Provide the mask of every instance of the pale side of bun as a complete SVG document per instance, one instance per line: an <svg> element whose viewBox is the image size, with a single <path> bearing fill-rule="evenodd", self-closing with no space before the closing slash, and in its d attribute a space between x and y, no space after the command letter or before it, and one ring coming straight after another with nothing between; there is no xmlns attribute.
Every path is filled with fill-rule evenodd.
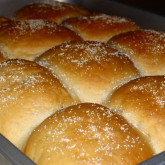
<svg viewBox="0 0 165 165"><path fill-rule="evenodd" d="M133 22L129 19L124 17L114 16L102 14L95 14L97 15L83 16L75 18L71 18L64 21L62 24L67 27L79 34L84 40L88 40L97 41L106 42L112 37L118 34L123 33L125 32L139 29L139 27Z"/></svg>
<svg viewBox="0 0 165 165"><path fill-rule="evenodd" d="M25 149L25 154L29 157L39 165L54 165L55 162L58 165L69 165L73 164L75 165L98 164L134 165L154 155L148 143L141 133L140 133L134 128L128 124L126 120L109 109L101 105L89 103L85 103L68 107L68 108L57 111L56 113L49 117L34 130L29 139L27 145Z"/></svg>
<svg viewBox="0 0 165 165"><path fill-rule="evenodd" d="M165 150L165 76L149 76L147 77L142 77L131 81L121 87L114 92L112 96L108 99L109 103L107 105L111 107L117 111L115 112L121 113L127 120L128 121L136 127L147 136L151 143L155 151L155 153L158 153Z"/></svg>
<svg viewBox="0 0 165 165"><path fill-rule="evenodd" d="M29 136L35 127L41 123L45 118L49 116L56 111L56 110L69 105L73 105L74 101L61 84L47 69L31 61L14 59L10 60L4 62L0 64L0 125L0 133L2 134L21 150L23 149Z"/></svg>
<svg viewBox="0 0 165 165"><path fill-rule="evenodd" d="M52 1L34 3L27 5L20 9L14 13L13 18L17 20L37 19L42 19L52 21L58 23L68 18L77 17L81 16L82 15L89 15L89 12L86 10L82 8L75 6L71 4L62 2L54 1L50 0Z"/></svg>
<svg viewBox="0 0 165 165"><path fill-rule="evenodd" d="M66 42L49 50L35 60L40 64L43 65L51 70L55 74L68 90L70 94L78 96L82 102L88 102L101 103L108 95L112 93L115 88L132 79L139 76L139 72L135 67L130 59L125 55L118 52L114 49L103 43L96 42L92 41L69 41L71 42Z"/></svg>
<svg viewBox="0 0 165 165"><path fill-rule="evenodd" d="M35 57L38 56L50 48L54 46L62 43L66 41L75 40L81 40L81 38L72 31L62 26L58 25L55 23L42 20L28 20L24 21L9 21L0 26L0 45L1 49L6 56L10 58L18 58L30 60L34 60Z"/></svg>
<svg viewBox="0 0 165 165"><path fill-rule="evenodd" d="M125 33L123 34L119 34L118 36L114 36L108 43L109 44L120 51L125 53L129 55L136 65L137 67L144 76L161 75L165 75L165 33L152 30L137 30L139 31L134 31Z"/></svg>

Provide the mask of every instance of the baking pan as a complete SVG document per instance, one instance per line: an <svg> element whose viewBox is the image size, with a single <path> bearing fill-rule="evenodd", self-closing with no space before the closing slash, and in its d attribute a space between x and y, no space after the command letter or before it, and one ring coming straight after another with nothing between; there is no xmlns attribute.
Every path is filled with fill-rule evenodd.
<svg viewBox="0 0 165 165"><path fill-rule="evenodd" d="M0 165L35 165L35 163L34 163L27 157L18 149L2 135L0 133Z"/></svg>
<svg viewBox="0 0 165 165"><path fill-rule="evenodd" d="M107 14L123 16L127 17L131 19L142 28L145 29L152 29L161 31L165 31L165 17L149 12L135 8L135 7L130 6L110 0L61 0L62 2L66 2L71 3L84 8L92 12L103 13ZM20 151L11 143L4 137L0 134L0 165L35 165L33 162ZM41 0L0 0L0 16L11 17L14 12L21 7L32 2L39 1L43 1ZM165 165L165 152L163 152L139 164L140 165Z"/></svg>

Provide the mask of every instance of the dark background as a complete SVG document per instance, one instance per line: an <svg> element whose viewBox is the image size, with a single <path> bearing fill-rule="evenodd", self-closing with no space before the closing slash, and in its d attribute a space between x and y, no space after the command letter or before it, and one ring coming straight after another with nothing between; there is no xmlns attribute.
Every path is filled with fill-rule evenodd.
<svg viewBox="0 0 165 165"><path fill-rule="evenodd" d="M149 0L114 0L114 1L123 3L129 5L142 9L152 12L156 13L157 14L165 16L165 0L153 0L155 1Z"/></svg>

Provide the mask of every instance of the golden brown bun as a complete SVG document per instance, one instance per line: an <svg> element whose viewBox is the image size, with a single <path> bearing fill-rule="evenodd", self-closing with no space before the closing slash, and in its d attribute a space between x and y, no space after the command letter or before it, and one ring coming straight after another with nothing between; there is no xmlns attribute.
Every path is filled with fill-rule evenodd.
<svg viewBox="0 0 165 165"><path fill-rule="evenodd" d="M39 165L52 165L55 163L58 165L69 165L73 164L75 165L98 164L107 164L134 165L152 156L153 155L152 151L147 142L145 138L139 132L126 122L126 120L109 109L103 106L96 104L87 103L83 104L80 104L68 107L68 108L57 111L56 113L49 117L34 130L29 139L27 145L25 149L25 154L28 156Z"/></svg>
<svg viewBox="0 0 165 165"><path fill-rule="evenodd" d="M141 31L143 30L137 30L139 31L126 32L128 33L120 34L112 38L108 43L109 44L113 47L129 55L136 65L137 67L144 76L161 75L165 75L165 33L151 30L147 30Z"/></svg>
<svg viewBox="0 0 165 165"><path fill-rule="evenodd" d="M0 27L0 47L3 52L7 57L12 58L18 58L30 60L34 60L35 57L41 54L50 48L54 46L62 43L66 41L75 40L81 40L81 38L72 31L62 26L56 24L56 23L40 20L28 20L26 21L9 21L1 26Z"/></svg>
<svg viewBox="0 0 165 165"><path fill-rule="evenodd" d="M151 76L147 77L144 77L133 80L124 85L118 89L113 93L112 97L108 99L109 103L107 105L111 107L121 114L131 123L147 136L151 143L155 151L155 153L158 153L165 150L165 76Z"/></svg>
<svg viewBox="0 0 165 165"><path fill-rule="evenodd" d="M97 15L85 16L75 18L71 18L64 21L62 24L67 27L79 34L84 40L88 40L105 42L115 35L125 32L139 29L139 27L137 25L127 18L123 17L106 15L104 14L95 14Z"/></svg>
<svg viewBox="0 0 165 165"><path fill-rule="evenodd" d="M44 119L53 113L58 109L72 104L73 102L72 98L58 80L45 68L33 62L24 60L13 59L7 61L0 64L0 125L0 132L15 145L21 150L24 148L26 141L28 137L35 127L41 123Z"/></svg>
<svg viewBox="0 0 165 165"><path fill-rule="evenodd" d="M49 50L42 55L36 59L36 62L47 67L55 74L68 90L73 97L78 96L82 102L89 102L100 103L118 86L126 82L135 77L139 76L139 72L137 70L134 66L131 60L125 55L118 52L114 49L103 43L96 42L92 41L73 41L69 42L66 42Z"/></svg>
<svg viewBox="0 0 165 165"><path fill-rule="evenodd" d="M36 19L43 19L59 23L64 20L68 18L77 17L83 15L88 15L89 13L88 11L82 8L75 6L71 4L62 2L54 1L50 0L52 1L46 2L40 2L27 5L17 11L16 12L13 16L13 18L19 20Z"/></svg>

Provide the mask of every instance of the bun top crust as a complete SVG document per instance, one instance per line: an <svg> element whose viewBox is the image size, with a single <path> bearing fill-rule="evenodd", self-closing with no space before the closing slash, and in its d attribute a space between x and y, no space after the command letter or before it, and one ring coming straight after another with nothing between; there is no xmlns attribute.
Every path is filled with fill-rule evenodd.
<svg viewBox="0 0 165 165"><path fill-rule="evenodd" d="M42 20L27 20L25 21L8 21L1 26L0 27L0 47L3 53L6 56L10 58L18 58L30 60L34 60L35 57L41 54L50 48L54 46L62 43L66 41L75 40L81 40L81 38L72 31L62 26L58 25L55 23Z"/></svg>
<svg viewBox="0 0 165 165"><path fill-rule="evenodd" d="M78 18L72 18L65 20L62 24L67 27L79 34L84 40L88 40L97 41L106 42L112 37L117 34L139 29L139 27L129 19L124 17L114 16L107 15L103 14L95 14L95 15L76 17Z"/></svg>
<svg viewBox="0 0 165 165"><path fill-rule="evenodd" d="M131 81L116 90L108 100L110 102L106 104L111 107L121 114L131 123L135 126L149 138L153 147L154 148L156 153L158 153L165 150L165 119L164 121L165 115L165 76L149 76L147 77L142 77Z"/></svg>
<svg viewBox="0 0 165 165"><path fill-rule="evenodd" d="M108 44L117 49L129 55L134 62L137 67L141 72L144 76L161 75L165 75L165 33L152 30L137 30L139 31L134 31L121 34L118 35L113 37L109 42L108 40Z"/></svg>
<svg viewBox="0 0 165 165"><path fill-rule="evenodd" d="M58 111L43 122L34 130L29 139L27 145L25 149L25 154L31 158L39 165L47 164L48 165L53 165L55 161L57 165L61 165L64 164L68 165L73 164L106 164L136 164L152 156L152 151L147 142L144 138L139 132L126 122L126 120L109 109L103 106L96 104L86 103L72 106Z"/></svg>
<svg viewBox="0 0 165 165"><path fill-rule="evenodd" d="M39 124L47 117L53 113L58 109L73 104L73 100L72 98L58 80L45 68L33 62L24 60L13 59L4 62L0 64L0 132L15 145L22 150L25 144L28 137L34 128Z"/></svg>
<svg viewBox="0 0 165 165"><path fill-rule="evenodd" d="M40 64L43 65L51 70L58 78L64 85L68 90L70 94L78 96L82 102L87 102L100 103L118 86L134 78L139 76L139 72L134 66L131 60L125 55L118 52L114 49L103 43L96 42L90 41L73 41L69 42L66 42L49 50L35 60Z"/></svg>
<svg viewBox="0 0 165 165"><path fill-rule="evenodd" d="M88 15L89 13L88 11L82 8L75 6L71 4L62 2L54 1L46 1L48 2L43 2L33 3L25 6L14 13L13 18L17 20L37 19L42 19L52 21L58 23L68 18L77 17L83 15Z"/></svg>

